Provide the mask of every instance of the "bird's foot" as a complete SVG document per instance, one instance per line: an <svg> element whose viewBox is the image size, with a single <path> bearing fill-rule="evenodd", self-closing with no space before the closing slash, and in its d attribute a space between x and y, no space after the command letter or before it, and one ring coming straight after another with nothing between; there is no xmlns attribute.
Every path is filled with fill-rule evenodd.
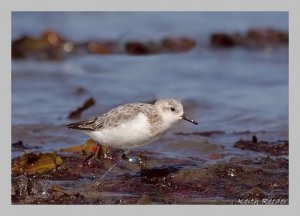
<svg viewBox="0 0 300 216"><path fill-rule="evenodd" d="M91 158L93 158L95 154L94 152L90 152L88 156L84 159L83 165L87 165Z"/></svg>
<svg viewBox="0 0 300 216"><path fill-rule="evenodd" d="M129 157L125 154L123 154L122 157L122 159L128 161L128 162L138 164L141 168L142 169L149 169L149 167L145 162L143 158L138 156L139 157Z"/></svg>
<svg viewBox="0 0 300 216"><path fill-rule="evenodd" d="M93 162L99 163L100 162L99 153L96 151L99 151L95 148L92 149L92 150L84 160L83 165L89 165L93 164Z"/></svg>
<svg viewBox="0 0 300 216"><path fill-rule="evenodd" d="M100 162L101 160L101 158L106 159L112 160L113 158L111 154L109 152L107 147L102 146L98 143L92 147L92 150L85 159L83 164L86 165L89 161L93 160L97 162Z"/></svg>
<svg viewBox="0 0 300 216"><path fill-rule="evenodd" d="M95 155L94 154L94 159L98 161L102 158L103 159L112 160L113 158L113 157L110 153L109 148L105 146L101 146L101 145L97 143L97 145L93 147L92 151L93 151Z"/></svg>

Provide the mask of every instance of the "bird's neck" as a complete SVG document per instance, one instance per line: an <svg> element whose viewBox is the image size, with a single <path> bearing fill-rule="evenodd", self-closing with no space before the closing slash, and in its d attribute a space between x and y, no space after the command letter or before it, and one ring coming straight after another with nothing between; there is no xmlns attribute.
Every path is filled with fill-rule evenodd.
<svg viewBox="0 0 300 216"><path fill-rule="evenodd" d="M168 116L164 117L163 118L163 123L162 127L166 130L172 127L172 126L178 121L173 119L174 118L168 118Z"/></svg>

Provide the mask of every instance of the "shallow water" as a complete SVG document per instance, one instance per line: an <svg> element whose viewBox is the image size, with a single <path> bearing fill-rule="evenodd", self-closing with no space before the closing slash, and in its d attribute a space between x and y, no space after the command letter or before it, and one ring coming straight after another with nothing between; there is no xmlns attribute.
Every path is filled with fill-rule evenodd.
<svg viewBox="0 0 300 216"><path fill-rule="evenodd" d="M70 57L62 61L53 62L29 60L12 60L12 142L22 140L29 145L37 145L44 151L76 143L83 143L86 139L85 135L65 129L60 126L69 122L67 115L91 96L96 99L96 105L83 113L82 119L102 113L117 105L129 102L146 101L158 98L177 98L182 100L186 107L186 113L199 122L199 127L183 122L176 126L168 136L146 148L171 154L203 154L203 149L196 144L190 150L183 144L172 145L172 140L182 137L173 135L174 132L185 132L219 130L227 133L249 131L253 133L235 136L228 135L214 138L190 137L185 139L195 139L199 142L207 142L231 146L235 138L248 138L255 133L266 132L260 138L269 137L271 141L288 138L288 47L258 49L254 50L239 48L224 50L215 50L207 47L209 34L215 31L244 31L252 27L271 27L287 30L287 14L281 13L157 13L157 16L149 13L14 13L12 17L12 37L16 38L24 34L36 36L46 29L53 29L72 41L83 41L96 38L116 39L120 41L154 39L167 35L188 36L195 38L197 45L191 52L136 56L122 54L104 55L96 55L88 54ZM87 91L80 95L75 93L76 87L83 87Z"/></svg>

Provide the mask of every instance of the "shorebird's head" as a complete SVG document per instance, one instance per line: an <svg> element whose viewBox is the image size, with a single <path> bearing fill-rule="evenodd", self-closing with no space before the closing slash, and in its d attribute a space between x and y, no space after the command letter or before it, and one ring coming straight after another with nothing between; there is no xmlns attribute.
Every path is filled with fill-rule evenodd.
<svg viewBox="0 0 300 216"><path fill-rule="evenodd" d="M170 125L174 124L176 122L181 119L188 121L194 124L198 125L198 123L196 121L192 120L185 116L183 108L183 106L179 101L172 99L165 99L163 100L159 100L155 102L154 106L156 106L156 107L162 115L165 122Z"/></svg>

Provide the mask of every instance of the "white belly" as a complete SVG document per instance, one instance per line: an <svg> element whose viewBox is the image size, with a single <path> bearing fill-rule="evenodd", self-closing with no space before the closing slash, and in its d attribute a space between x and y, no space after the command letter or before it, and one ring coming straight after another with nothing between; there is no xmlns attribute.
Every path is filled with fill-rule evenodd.
<svg viewBox="0 0 300 216"><path fill-rule="evenodd" d="M128 149L137 147L142 146L153 140L155 137L153 133L151 133L148 120L144 114L140 113L137 117L114 128L102 129L98 131L87 132L88 135L93 139L98 142L102 145L120 149Z"/></svg>

